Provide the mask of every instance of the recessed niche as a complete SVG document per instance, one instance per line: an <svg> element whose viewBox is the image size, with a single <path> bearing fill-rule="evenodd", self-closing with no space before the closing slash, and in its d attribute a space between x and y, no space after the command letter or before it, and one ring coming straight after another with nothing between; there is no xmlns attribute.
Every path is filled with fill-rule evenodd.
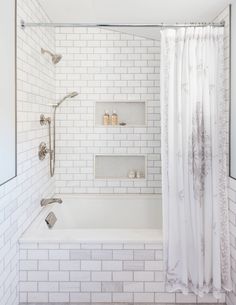
<svg viewBox="0 0 236 305"><path fill-rule="evenodd" d="M145 179L146 175L146 157L143 155L95 155L95 179L123 179L138 180ZM137 177L139 171L139 178L135 177L129 178L130 171L136 172Z"/></svg>
<svg viewBox="0 0 236 305"><path fill-rule="evenodd" d="M100 101L95 103L95 126L113 127L117 127L117 126L121 127L144 126L146 125L146 102L142 101L128 101L106 102L100 102ZM118 120L118 125L113 126L111 125L103 125L103 118L105 111L108 111L110 116L112 115L113 110L115 110L118 116ZM125 123L127 124L123 126L119 125L119 123Z"/></svg>

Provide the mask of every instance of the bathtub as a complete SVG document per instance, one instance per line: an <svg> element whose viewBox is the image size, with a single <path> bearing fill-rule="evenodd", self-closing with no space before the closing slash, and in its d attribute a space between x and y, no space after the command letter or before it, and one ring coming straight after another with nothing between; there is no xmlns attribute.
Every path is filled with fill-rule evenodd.
<svg viewBox="0 0 236 305"><path fill-rule="evenodd" d="M53 196L62 198L63 204L54 203L44 207L38 216L33 222L20 239L20 242L95 242L155 242L162 240L162 220L161 195L109 195L69 195L60 194ZM57 217L57 221L51 230L48 228L44 218L52 211Z"/></svg>
<svg viewBox="0 0 236 305"><path fill-rule="evenodd" d="M176 294L166 294L163 269L163 254L161 196L155 195L61 195L54 195L63 199L63 204L52 204L44 208L23 235L20 239L20 303L66 303L71 304L88 303L174 303ZM44 218L52 211L56 214L57 221L52 229L48 228Z"/></svg>

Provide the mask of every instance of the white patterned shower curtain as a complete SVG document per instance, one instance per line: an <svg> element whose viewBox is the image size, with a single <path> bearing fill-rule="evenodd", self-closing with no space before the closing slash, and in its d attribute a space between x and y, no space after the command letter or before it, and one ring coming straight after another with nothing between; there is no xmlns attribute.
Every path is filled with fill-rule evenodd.
<svg viewBox="0 0 236 305"><path fill-rule="evenodd" d="M220 290L231 290L230 269L230 260L228 220L226 148L226 105L224 97L224 83L223 28L212 27L194 27L174 29L165 29L161 31L161 102L162 136L162 159L164 238L164 251L167 291L180 290L184 293L193 292L201 296L212 290L216 297L220 297Z"/></svg>

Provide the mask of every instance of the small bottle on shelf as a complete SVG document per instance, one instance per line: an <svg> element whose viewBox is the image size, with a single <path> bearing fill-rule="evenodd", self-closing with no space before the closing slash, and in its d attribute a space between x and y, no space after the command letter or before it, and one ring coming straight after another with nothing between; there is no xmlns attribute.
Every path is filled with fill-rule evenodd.
<svg viewBox="0 0 236 305"><path fill-rule="evenodd" d="M114 109L111 117L111 123L114 127L114 125L118 125L118 116L115 110Z"/></svg>
<svg viewBox="0 0 236 305"><path fill-rule="evenodd" d="M103 125L109 125L109 114L108 110L105 110L105 112L103 116Z"/></svg>

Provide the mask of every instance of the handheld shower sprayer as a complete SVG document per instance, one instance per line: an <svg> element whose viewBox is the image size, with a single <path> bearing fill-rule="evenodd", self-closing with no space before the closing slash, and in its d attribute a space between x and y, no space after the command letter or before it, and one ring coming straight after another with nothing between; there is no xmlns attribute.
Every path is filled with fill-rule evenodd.
<svg viewBox="0 0 236 305"><path fill-rule="evenodd" d="M59 107L66 99L71 98L69 99L76 97L78 94L78 92L74 91L76 92L72 92L67 95L56 104L56 107Z"/></svg>
<svg viewBox="0 0 236 305"><path fill-rule="evenodd" d="M49 128L49 148L46 152L46 150L43 151L44 157L47 152L49 152L50 160L50 173L51 177L54 176L55 168L55 157L56 157L55 153L56 145L55 141L56 133L56 109L66 100L70 98L71 99L77 96L78 94L79 93L75 91L68 94L59 101L58 103L52 104L50 105L54 107L53 116L53 138L52 140L51 123L51 118L45 118L44 115L41 115L40 118L40 124L43 125L48 124Z"/></svg>
<svg viewBox="0 0 236 305"><path fill-rule="evenodd" d="M55 108L57 108L66 100L70 98L71 99L77 96L78 94L79 93L75 91L73 92L72 92L68 94L64 97L57 103L53 103L49 104L51 106Z"/></svg>

